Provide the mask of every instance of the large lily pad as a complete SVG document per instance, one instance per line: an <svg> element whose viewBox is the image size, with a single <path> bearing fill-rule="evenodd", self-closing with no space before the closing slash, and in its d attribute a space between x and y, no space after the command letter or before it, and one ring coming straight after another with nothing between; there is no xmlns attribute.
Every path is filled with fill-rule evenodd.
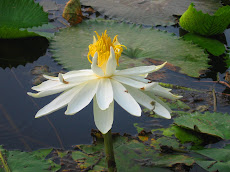
<svg viewBox="0 0 230 172"><path fill-rule="evenodd" d="M37 3L34 3L34 0L1 0L0 3L0 27L4 26L14 28L27 28L36 26L40 26L44 24L48 23L48 13L44 12L42 7Z"/></svg>
<svg viewBox="0 0 230 172"><path fill-rule="evenodd" d="M198 113L197 111L197 113L180 117L175 119L174 121L176 125L190 129L198 132L203 133L214 136L219 137L223 139L230 139L230 115L226 113L227 114L217 113L213 113L207 112L204 114Z"/></svg>
<svg viewBox="0 0 230 172"><path fill-rule="evenodd" d="M186 11L188 6L193 2L199 7L199 11L200 10L211 13L219 8L221 5L219 0L115 0L117 1L111 0L81 0L82 5L91 6L96 10L112 18L116 18L122 21L128 21L133 23L149 25L171 25L175 24L175 19L172 15L182 15Z"/></svg>
<svg viewBox="0 0 230 172"><path fill-rule="evenodd" d="M90 68L90 64L87 59L88 47L93 41L94 30L100 34L106 30L108 30L109 36L113 37L118 34L119 42L127 46L127 51L125 48L120 59L120 69L135 66L144 65L142 61L146 58L150 58L168 62L181 68L180 72L184 73L190 76L197 77L199 76L199 71L209 68L207 54L205 54L203 49L191 43L178 38L168 33L151 29L142 28L141 26L131 25L105 20L88 20L74 27L63 29L57 34L51 44L53 55L56 60L67 69L72 70Z"/></svg>

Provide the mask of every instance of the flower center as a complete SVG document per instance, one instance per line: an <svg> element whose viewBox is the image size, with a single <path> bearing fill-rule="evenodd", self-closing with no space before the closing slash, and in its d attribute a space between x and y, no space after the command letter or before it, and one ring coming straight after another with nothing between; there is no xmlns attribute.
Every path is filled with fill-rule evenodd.
<svg viewBox="0 0 230 172"><path fill-rule="evenodd" d="M97 32L95 31L98 40L97 41L94 35L94 43L89 45L88 60L92 63L90 56L93 58L94 55L97 51L98 55L98 66L101 67L105 62L106 64L110 55L110 47L112 46L113 48L115 53L115 57L117 61L117 65L119 65L119 59L123 50L122 46L123 47L127 48L123 45L121 45L118 41L117 34L114 38L112 43L111 38L106 34L107 30L104 31L106 32L102 33L102 36L99 36Z"/></svg>

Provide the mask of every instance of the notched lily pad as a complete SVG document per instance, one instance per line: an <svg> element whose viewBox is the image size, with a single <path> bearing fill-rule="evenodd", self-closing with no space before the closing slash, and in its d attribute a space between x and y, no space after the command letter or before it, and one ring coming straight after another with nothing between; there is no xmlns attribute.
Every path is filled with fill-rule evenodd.
<svg viewBox="0 0 230 172"><path fill-rule="evenodd" d="M92 6L96 10L112 18L115 18L122 21L128 21L134 23L148 25L171 25L175 24L175 19L172 15L182 15L186 10L190 3L194 2L200 9L206 12L212 12L218 9L221 5L219 0L166 0L115 0L117 1L111 0L81 0L82 5L88 6Z"/></svg>
<svg viewBox="0 0 230 172"><path fill-rule="evenodd" d="M130 25L123 23L118 23L114 21L98 20L88 20L74 27L63 29L57 34L51 43L51 45L53 56L59 63L69 70L85 69L90 68L90 64L87 59L88 49L89 44L91 44L93 40L94 31L96 31L100 34L106 30L112 39L116 34L120 43L127 46L127 50L125 50L120 59L120 69L130 67L144 65L143 60L146 58L156 59L166 61L181 68L180 72L184 73L190 76L197 77L199 76L199 71L207 69L209 67L207 54L205 54L203 49L191 43L178 38L170 34L152 29L146 29L136 25Z"/></svg>

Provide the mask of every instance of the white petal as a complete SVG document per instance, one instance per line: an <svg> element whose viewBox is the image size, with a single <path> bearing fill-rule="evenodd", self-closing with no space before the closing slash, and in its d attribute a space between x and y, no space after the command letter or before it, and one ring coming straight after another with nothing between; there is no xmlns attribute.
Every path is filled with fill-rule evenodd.
<svg viewBox="0 0 230 172"><path fill-rule="evenodd" d="M81 110L90 103L92 99L96 93L98 86L99 80L93 80L91 81L90 81L82 88L80 92L78 92L70 102L68 105L67 109L65 113L67 115L73 115Z"/></svg>
<svg viewBox="0 0 230 172"><path fill-rule="evenodd" d="M79 70L67 72L68 73L63 74L64 79L66 79L79 76L84 76L93 75L94 74L92 70L90 69L85 69L83 70Z"/></svg>
<svg viewBox="0 0 230 172"><path fill-rule="evenodd" d="M27 94L30 96L34 97L35 98L39 98L47 96L54 94L56 94L69 89L77 85L75 84L63 84L49 89L47 90L42 91L38 93L32 93L28 92Z"/></svg>
<svg viewBox="0 0 230 172"><path fill-rule="evenodd" d="M78 84L76 83L81 83L91 80L97 79L98 77L97 76L93 74L93 75L80 76L70 77L72 78L67 78L64 80L70 83L73 83Z"/></svg>
<svg viewBox="0 0 230 172"><path fill-rule="evenodd" d="M106 75L104 76L111 76L115 71L117 66L117 62L115 57L115 53L113 48L111 45L110 50L110 55L106 65Z"/></svg>
<svg viewBox="0 0 230 172"><path fill-rule="evenodd" d="M154 95L155 95L163 97L174 100L177 99L181 98L183 96L177 96L168 91L168 89L164 89L166 88L159 86L161 85L156 85L158 86L154 87L148 91L152 92Z"/></svg>
<svg viewBox="0 0 230 172"><path fill-rule="evenodd" d="M104 74L103 70L99 67L98 68L97 61L98 57L98 53L96 52L92 60L91 68L94 73L99 76L104 76Z"/></svg>
<svg viewBox="0 0 230 172"><path fill-rule="evenodd" d="M156 114L166 118L169 119L171 118L170 111L166 108L159 103L161 102L158 102L147 95L143 92L137 89L127 86L128 90L133 97L136 101L150 110L153 110Z"/></svg>
<svg viewBox="0 0 230 172"><path fill-rule="evenodd" d="M123 85L116 81L111 79L112 86L113 88L113 92L114 98L118 104L128 112L133 115L136 116L141 116L141 109L139 105L135 100L128 92L127 90Z"/></svg>
<svg viewBox="0 0 230 172"><path fill-rule="evenodd" d="M144 83L131 79L127 77L121 76L113 76L112 79L113 79L124 84L137 88L142 88L146 86L146 83Z"/></svg>
<svg viewBox="0 0 230 172"><path fill-rule="evenodd" d="M113 100L113 91L112 86L110 80L111 79L105 78L101 78L99 82L99 84L96 94L97 103L101 110L104 110L108 108L110 104Z"/></svg>
<svg viewBox="0 0 230 172"><path fill-rule="evenodd" d="M122 70L116 71L115 75L141 75L150 73L158 70L162 68L167 62L163 63L162 65L154 66L156 65L147 66L143 66L131 68Z"/></svg>
<svg viewBox="0 0 230 172"><path fill-rule="evenodd" d="M47 75L43 75L44 78L54 81L59 81L59 79L60 78L51 76Z"/></svg>
<svg viewBox="0 0 230 172"><path fill-rule="evenodd" d="M67 106L67 105L71 100L74 96L74 95L78 93L84 85L83 83L82 85L80 85L69 90L64 92L61 94L51 102L38 111L35 117L36 118L38 118L42 116L47 115L64 107Z"/></svg>
<svg viewBox="0 0 230 172"><path fill-rule="evenodd" d="M94 100L93 104L94 116L94 120L97 127L101 132L101 133L106 134L112 127L114 115L114 102L112 102L106 110L101 110L98 105L95 97Z"/></svg>
<svg viewBox="0 0 230 172"><path fill-rule="evenodd" d="M147 79L144 79L146 78L142 76L128 75L130 76L126 75L124 76L134 80L145 83L148 84L146 83L151 83L151 81Z"/></svg>
<svg viewBox="0 0 230 172"><path fill-rule="evenodd" d="M42 91L50 89L54 87L62 85L62 83L57 80L57 81L52 80L48 80L43 82L39 85L35 86L34 85L31 89L38 91Z"/></svg>

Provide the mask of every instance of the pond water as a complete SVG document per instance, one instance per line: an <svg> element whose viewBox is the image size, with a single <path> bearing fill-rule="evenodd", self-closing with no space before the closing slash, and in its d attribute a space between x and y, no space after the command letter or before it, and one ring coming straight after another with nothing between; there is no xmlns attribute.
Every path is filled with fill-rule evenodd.
<svg viewBox="0 0 230 172"><path fill-rule="evenodd" d="M31 98L26 93L31 90L33 83L39 78L39 70L36 76L32 70L41 66L48 66L50 72L55 73L66 71L51 58L52 54L49 52L48 43L44 40L40 40L41 45L33 44L33 40L26 39L24 40L15 40L12 45L10 41L11 48L6 50L6 48L2 45L8 45L4 40L0 40L0 47L1 56L7 56L16 57L9 64L2 59L1 58L0 73L1 82L0 87L0 145L4 145L6 149L35 150L41 148L52 147L68 149L73 145L80 144L89 144L92 142L91 129L96 129L93 118L92 103L78 113L73 116L68 116L64 115L65 108L62 109L47 116L37 119L34 118L37 111L56 97L56 95L38 99ZM211 81L216 78L216 73L220 72L220 79L223 80L225 70L222 65L224 63L220 60L215 61L214 66L204 75L200 78L193 78L164 68L165 76L158 81L203 90L211 90L215 85L215 88L218 93L222 93L226 88L226 86L205 81ZM149 119L144 115L140 118L132 116L125 111L115 103L115 117L112 132L127 133L133 135L138 134L133 124L139 122L144 122ZM174 33L179 37L179 27L175 26L176 27L169 26L171 27L156 27L159 29ZM230 107L225 103L224 105L218 102L217 108L219 112L230 112ZM173 121L171 120L158 119L158 123L163 127L167 126ZM230 29L225 31L226 41L226 46L230 46ZM15 54L15 52L20 52L19 54ZM34 49L30 47L38 47ZM219 66L216 62L219 62Z"/></svg>

